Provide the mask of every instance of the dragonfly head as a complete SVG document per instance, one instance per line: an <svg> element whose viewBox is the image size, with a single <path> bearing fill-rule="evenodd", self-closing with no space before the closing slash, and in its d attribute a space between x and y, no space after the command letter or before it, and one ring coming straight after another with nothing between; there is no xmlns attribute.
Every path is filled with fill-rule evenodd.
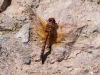
<svg viewBox="0 0 100 75"><path fill-rule="evenodd" d="M55 24L55 18L50 18L49 17L48 22L51 22Z"/></svg>

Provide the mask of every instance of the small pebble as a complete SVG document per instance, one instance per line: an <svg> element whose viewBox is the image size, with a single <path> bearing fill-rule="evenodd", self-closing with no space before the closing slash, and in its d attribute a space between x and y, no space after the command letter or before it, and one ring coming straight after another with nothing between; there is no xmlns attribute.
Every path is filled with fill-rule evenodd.
<svg viewBox="0 0 100 75"><path fill-rule="evenodd" d="M22 57L22 60L24 64L30 65L31 61L30 56L26 56L28 57Z"/></svg>
<svg viewBox="0 0 100 75"><path fill-rule="evenodd" d="M34 4L30 6L33 8L34 6L36 8L40 5L38 4L40 3L37 2L33 3Z"/></svg>

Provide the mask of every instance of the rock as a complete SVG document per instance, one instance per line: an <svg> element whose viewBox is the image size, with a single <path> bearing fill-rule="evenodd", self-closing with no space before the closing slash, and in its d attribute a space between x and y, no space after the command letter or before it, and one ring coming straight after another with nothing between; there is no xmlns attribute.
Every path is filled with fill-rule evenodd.
<svg viewBox="0 0 100 75"><path fill-rule="evenodd" d="M33 7L36 8L40 5L39 4L38 2L34 2L31 6L33 9Z"/></svg>
<svg viewBox="0 0 100 75"><path fill-rule="evenodd" d="M100 0L11 0L11 5L5 9L6 10L1 13L0 14L0 27L6 29L13 29L13 27L16 31L10 34L9 33L10 39L10 40L5 37L4 37L4 39L2 39L0 35L0 40L3 40L0 44L0 75L42 75L70 75L100 75L100 44L99 40L100 34L100 6L96 2ZM30 23L32 25L41 26L40 29L42 32L42 27L33 12L31 14L31 11L25 6L29 6L31 10L36 9L36 13L44 20L47 21L48 18L53 17L54 17L59 26L57 30L57 37L58 37L55 41L52 45L51 53L46 47L45 50L44 56L46 56L46 58L43 65L42 63L41 65L40 57L42 41L37 32L35 28L30 30L32 34L30 34L31 39L28 43L24 43L29 40L29 27ZM17 34L16 33L16 37L20 37L22 38L22 42L21 43L21 39L15 39L14 36L17 31L16 28L21 28ZM1 0L0 2L1 6L2 4L4 0ZM23 42L25 47L22 47L22 43ZM1 35L5 35L1 33L0 33ZM58 39L60 40L56 42L57 39L58 40ZM29 65L24 65L26 64L31 64ZM8 39L5 41L5 38ZM65 34L66 36L62 35ZM7 6L5 5L4 5L2 6Z"/></svg>
<svg viewBox="0 0 100 75"><path fill-rule="evenodd" d="M81 68L73 68L73 70L71 72L72 75L75 75L73 74L77 75L78 75L78 74L81 70Z"/></svg>
<svg viewBox="0 0 100 75"><path fill-rule="evenodd" d="M10 55L10 51L8 47L3 48L5 47L0 47L1 51L0 49L0 56L6 56L6 57Z"/></svg>
<svg viewBox="0 0 100 75"><path fill-rule="evenodd" d="M6 29L10 30L15 29L16 25L15 27L17 21L16 20L12 18L7 15L3 15L0 17L1 23L0 24L0 28L5 29L6 32Z"/></svg>
<svg viewBox="0 0 100 75"><path fill-rule="evenodd" d="M4 0L1 0L0 3L0 7L2 5Z"/></svg>
<svg viewBox="0 0 100 75"><path fill-rule="evenodd" d="M26 64L30 65L31 61L30 57L28 56L26 57L22 57L22 60L24 64Z"/></svg>
<svg viewBox="0 0 100 75"><path fill-rule="evenodd" d="M26 8L22 6L23 7L19 7L19 12L21 13L25 12ZM24 14L24 16L25 16L25 15Z"/></svg>
<svg viewBox="0 0 100 75"><path fill-rule="evenodd" d="M0 36L0 46L1 46L10 39L10 36L8 35L2 35L4 36Z"/></svg>
<svg viewBox="0 0 100 75"><path fill-rule="evenodd" d="M93 39L91 43L91 46L94 46L94 48L97 48L100 47L100 42L98 40L100 40L99 36L100 37L100 34L93 35L93 37L92 37ZM94 37L94 38L93 37Z"/></svg>
<svg viewBox="0 0 100 75"><path fill-rule="evenodd" d="M0 32L0 36L4 35L3 34L3 32Z"/></svg>
<svg viewBox="0 0 100 75"><path fill-rule="evenodd" d="M21 37L22 39L22 43L27 43L29 40L29 30L30 24L28 23L22 26L22 27L16 35L17 38Z"/></svg>
<svg viewBox="0 0 100 75"><path fill-rule="evenodd" d="M23 1L21 0L17 0L18 3L21 3Z"/></svg>
<svg viewBox="0 0 100 75"><path fill-rule="evenodd" d="M37 9L37 11L36 11L39 16L40 16L46 21L48 18L53 17L55 18L57 23L63 24L68 23L73 23L74 22L74 18L71 14L67 9L72 3L72 0L68 1L68 0L67 1L65 0L61 1L61 0L56 1L58 0L54 1L46 0L48 1L43 0L42 2L41 0L39 7ZM52 12L47 12L50 11ZM60 3L61 3L61 4L60 5ZM58 5L58 6L57 7L57 5ZM59 8L59 9L58 10L58 8ZM67 10L64 10L65 9ZM41 14L41 12L42 12L42 13ZM53 13L54 12L56 13ZM61 15L61 16L60 17L60 15ZM66 17L65 18L65 16L66 16Z"/></svg>
<svg viewBox="0 0 100 75"><path fill-rule="evenodd" d="M24 6L28 5L30 6L37 0L27 0L29 1L23 0L17 0L17 2Z"/></svg>
<svg viewBox="0 0 100 75"><path fill-rule="evenodd" d="M89 71L90 70L86 69L85 68L84 73L89 73Z"/></svg>
<svg viewBox="0 0 100 75"><path fill-rule="evenodd" d="M66 54L66 45L63 43L59 43L56 45L55 43L52 47L52 49L53 49L50 56L50 59L49 59L51 63L54 63L56 61L61 62L64 58Z"/></svg>
<svg viewBox="0 0 100 75"><path fill-rule="evenodd" d="M26 16L22 15L22 16L16 19L19 21L24 21L28 18Z"/></svg>

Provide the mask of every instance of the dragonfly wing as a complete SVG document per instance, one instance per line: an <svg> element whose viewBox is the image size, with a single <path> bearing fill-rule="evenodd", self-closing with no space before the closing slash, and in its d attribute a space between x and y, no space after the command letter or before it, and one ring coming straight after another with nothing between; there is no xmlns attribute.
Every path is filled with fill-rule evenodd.
<svg viewBox="0 0 100 75"><path fill-rule="evenodd" d="M60 42L63 38L69 35L70 34L65 33L67 34L59 33L57 35L57 41L55 42Z"/></svg>
<svg viewBox="0 0 100 75"><path fill-rule="evenodd" d="M40 26L41 27L37 27L37 25L35 28L37 32L40 36L42 38L46 37L45 36L45 33L44 28Z"/></svg>
<svg viewBox="0 0 100 75"><path fill-rule="evenodd" d="M46 23L41 17L37 15L37 17L44 28L45 26L46 28Z"/></svg>
<svg viewBox="0 0 100 75"><path fill-rule="evenodd" d="M63 25L59 24L58 26L57 33L57 42L59 42L65 37L71 35L69 34L71 30L67 28L68 26L67 25Z"/></svg>
<svg viewBox="0 0 100 75"><path fill-rule="evenodd" d="M36 16L41 24L36 25L36 27L35 27L38 34L43 38L45 37L45 33L44 28L46 27L46 23L40 16L36 15Z"/></svg>

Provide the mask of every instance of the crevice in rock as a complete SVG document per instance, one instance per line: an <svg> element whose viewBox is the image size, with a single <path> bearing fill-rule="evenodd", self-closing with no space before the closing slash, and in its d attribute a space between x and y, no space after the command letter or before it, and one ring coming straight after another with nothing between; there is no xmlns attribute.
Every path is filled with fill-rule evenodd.
<svg viewBox="0 0 100 75"><path fill-rule="evenodd" d="M1 13L7 9L7 7L11 5L12 0L4 0L2 6L1 4L0 13Z"/></svg>

